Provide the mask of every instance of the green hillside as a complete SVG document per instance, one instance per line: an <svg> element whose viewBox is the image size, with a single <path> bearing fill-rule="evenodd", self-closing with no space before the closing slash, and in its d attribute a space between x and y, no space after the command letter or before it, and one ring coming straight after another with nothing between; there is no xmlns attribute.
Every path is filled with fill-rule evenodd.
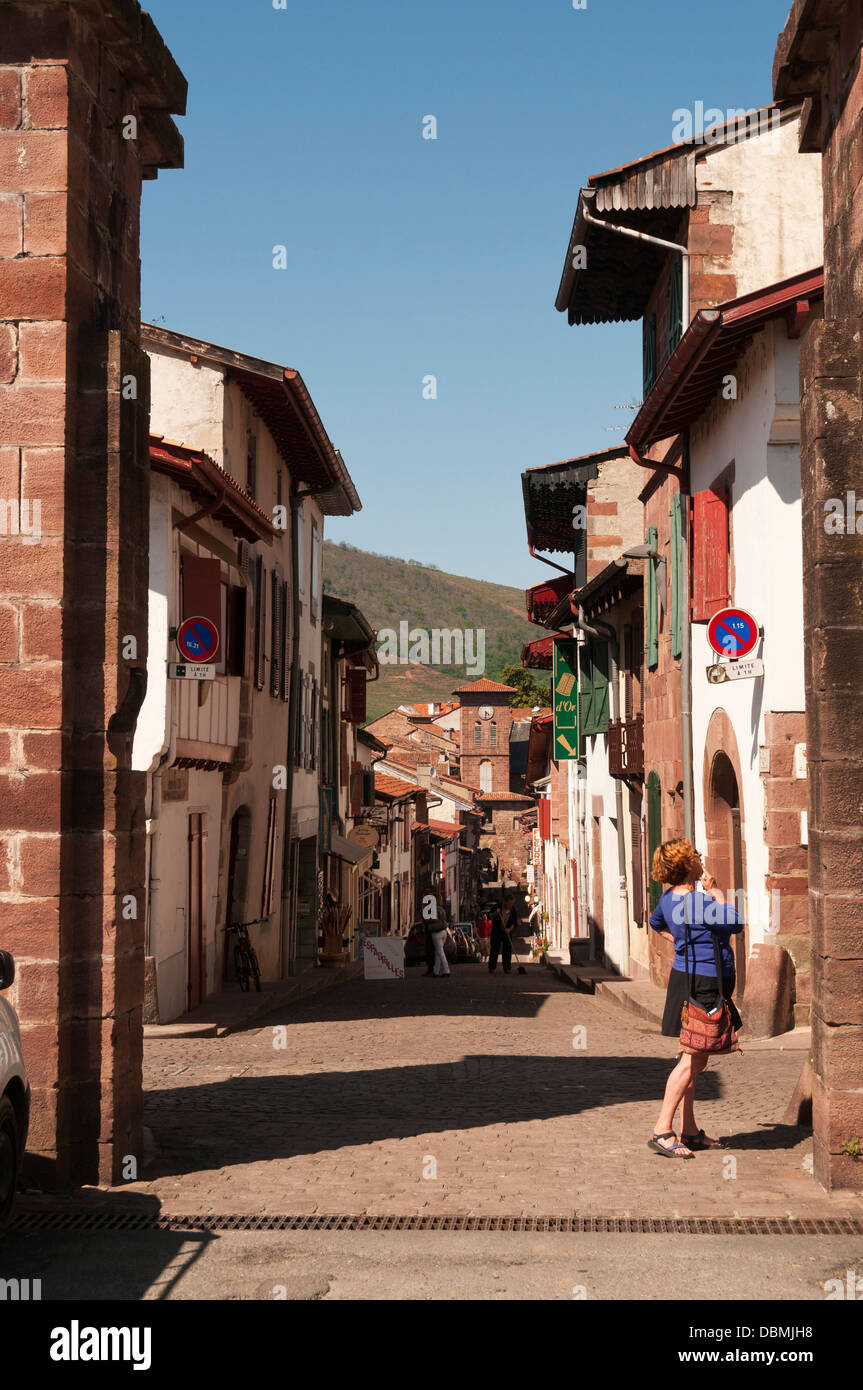
<svg viewBox="0 0 863 1390"><path fill-rule="evenodd" d="M523 644L542 634L526 620L523 590L470 578L451 575L429 566L362 551L348 545L324 541L324 590L357 605L377 632L388 629L398 633L402 621L412 628L485 632L485 676L498 681L505 666L519 663ZM478 673L468 674L464 665L444 667L382 664L380 681L369 686L368 717L372 720L398 704L448 700L454 687L480 678Z"/></svg>

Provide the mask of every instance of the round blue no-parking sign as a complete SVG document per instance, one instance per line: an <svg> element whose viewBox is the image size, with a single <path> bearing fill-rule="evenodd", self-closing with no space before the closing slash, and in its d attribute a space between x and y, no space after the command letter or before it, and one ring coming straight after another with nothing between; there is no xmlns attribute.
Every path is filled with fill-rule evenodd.
<svg viewBox="0 0 863 1390"><path fill-rule="evenodd" d="M219 631L210 619L199 616L186 619L178 630L176 638L177 647L184 660L190 663L208 664L213 661L220 644Z"/></svg>

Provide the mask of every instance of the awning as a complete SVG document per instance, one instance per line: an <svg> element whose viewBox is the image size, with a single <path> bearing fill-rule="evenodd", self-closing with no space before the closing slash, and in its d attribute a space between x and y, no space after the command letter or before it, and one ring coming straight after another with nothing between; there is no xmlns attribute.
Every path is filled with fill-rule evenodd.
<svg viewBox="0 0 863 1390"><path fill-rule="evenodd" d="M532 623L545 626L551 614L558 606L575 588L574 576L565 574L542 581L528 588L525 593L527 616Z"/></svg>
<svg viewBox="0 0 863 1390"><path fill-rule="evenodd" d="M333 833L331 837L329 853L359 868L363 868L372 861L374 852L372 848L357 844Z"/></svg>
<svg viewBox="0 0 863 1390"><path fill-rule="evenodd" d="M598 464L608 458L626 455L626 451L618 449L527 470L522 475L523 497L529 547L536 550L572 554L584 548L585 530L575 528L576 507L585 505L587 483L598 476Z"/></svg>
<svg viewBox="0 0 863 1390"><path fill-rule="evenodd" d="M554 661L554 636L550 636L528 644L522 648L521 664L524 669L541 670L552 670Z"/></svg>
<svg viewBox="0 0 863 1390"><path fill-rule="evenodd" d="M659 441L671 438L687 429L718 395L726 375L732 372L754 336L773 318L787 316L791 333L798 335L810 301L824 298L824 269L818 269L795 277L768 288L698 313L654 384L626 436L627 443L639 452Z"/></svg>
<svg viewBox="0 0 863 1390"><path fill-rule="evenodd" d="M206 454L182 444L157 435L150 435L150 463L153 470L167 475L195 500L212 509L209 514L238 537L252 543L262 539L271 540L276 533L270 518L232 476Z"/></svg>

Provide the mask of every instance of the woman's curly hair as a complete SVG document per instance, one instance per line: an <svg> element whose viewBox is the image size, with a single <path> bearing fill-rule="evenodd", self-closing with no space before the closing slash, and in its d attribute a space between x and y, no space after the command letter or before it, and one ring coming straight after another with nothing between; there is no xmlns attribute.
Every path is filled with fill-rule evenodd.
<svg viewBox="0 0 863 1390"><path fill-rule="evenodd" d="M685 838L679 838L662 844L654 853L652 868L652 879L656 882L674 887L686 881L690 876L698 858L697 852L691 842Z"/></svg>

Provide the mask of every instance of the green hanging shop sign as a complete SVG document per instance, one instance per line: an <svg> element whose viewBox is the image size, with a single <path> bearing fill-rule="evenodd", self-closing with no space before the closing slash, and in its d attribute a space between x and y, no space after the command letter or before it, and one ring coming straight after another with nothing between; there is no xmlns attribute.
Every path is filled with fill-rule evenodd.
<svg viewBox="0 0 863 1390"><path fill-rule="evenodd" d="M578 645L576 639L556 639L554 643L554 661L552 690L554 713L554 761L578 760L579 755L578 714Z"/></svg>

